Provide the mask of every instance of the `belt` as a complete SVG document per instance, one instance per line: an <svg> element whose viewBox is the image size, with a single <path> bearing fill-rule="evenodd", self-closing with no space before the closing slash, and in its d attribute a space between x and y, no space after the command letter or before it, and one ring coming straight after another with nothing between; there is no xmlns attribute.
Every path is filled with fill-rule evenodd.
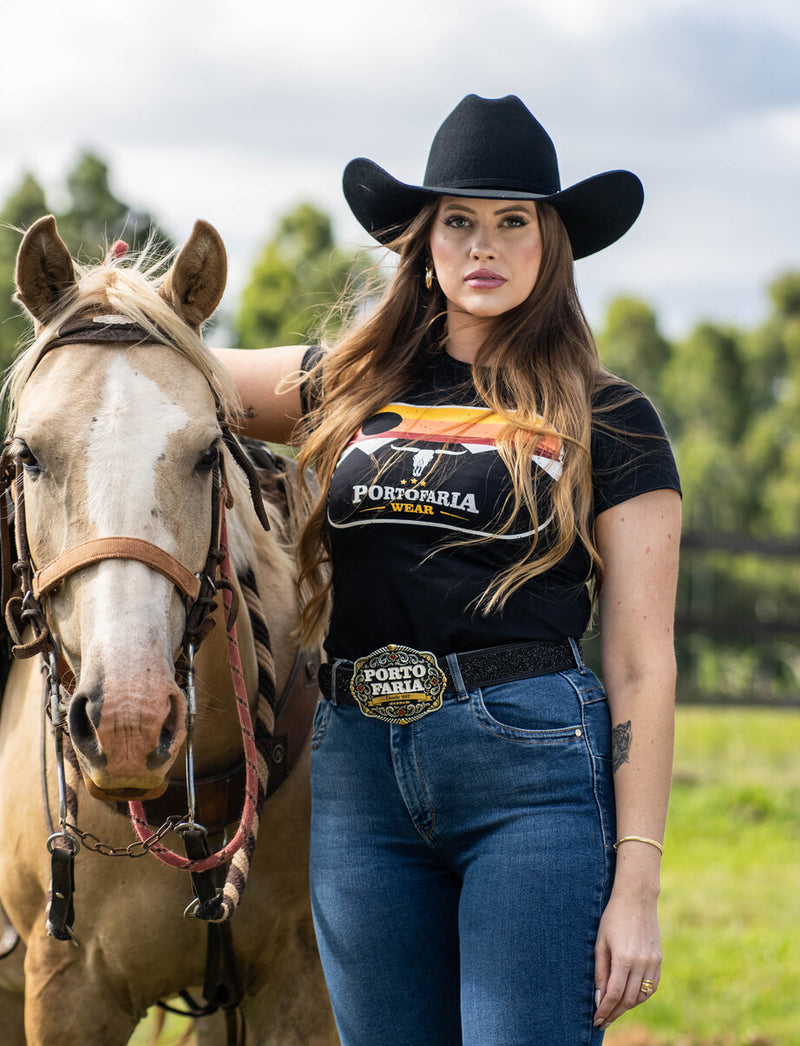
<svg viewBox="0 0 800 1046"><path fill-rule="evenodd" d="M359 705L365 713L392 722L410 722L441 705L441 692L451 688L438 662L446 667L454 662L459 669L466 691L529 677L554 673L580 667L581 647L579 641L564 639L556 641L537 640L526 643L491 647L452 655L437 660L432 654L401 646L389 645L356 662L325 663L320 666L318 680L324 698L331 700L335 691L336 704ZM396 692L403 689L403 683L392 684L391 679L408 679L410 689L417 677L423 677L418 688L429 695L421 701L425 707L416 714L410 714L407 698L403 709L387 707L398 704L391 697L391 687L396 686ZM367 711L363 697L355 698L353 688L362 695L370 679L388 680L382 684L386 695L366 703L384 705L384 711ZM432 707L427 674L434 675L433 689L436 707ZM391 663L400 664L401 668L391 667ZM374 682L373 686L377 692L379 684Z"/></svg>

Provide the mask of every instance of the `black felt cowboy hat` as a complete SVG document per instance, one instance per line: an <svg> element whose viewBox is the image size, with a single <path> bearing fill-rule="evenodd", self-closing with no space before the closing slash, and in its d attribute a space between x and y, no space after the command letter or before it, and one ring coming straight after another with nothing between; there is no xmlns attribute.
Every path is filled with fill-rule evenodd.
<svg viewBox="0 0 800 1046"><path fill-rule="evenodd" d="M347 165L343 177L344 194L353 213L364 228L382 244L391 241L415 217L425 203L439 196L509 199L540 200L555 208L567 230L576 260L611 245L631 227L641 210L644 190L637 176L626 170L603 172L562 190L555 148L548 134L518 97L512 95L499 99L485 99L473 94L465 97L441 125L433 141L422 186L412 186L399 181L368 158L356 158Z"/></svg>

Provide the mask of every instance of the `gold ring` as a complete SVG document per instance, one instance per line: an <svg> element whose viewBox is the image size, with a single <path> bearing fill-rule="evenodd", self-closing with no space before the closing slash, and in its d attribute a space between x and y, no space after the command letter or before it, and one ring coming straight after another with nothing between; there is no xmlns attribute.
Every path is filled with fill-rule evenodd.
<svg viewBox="0 0 800 1046"><path fill-rule="evenodd" d="M650 979L645 979L641 981L640 991L646 995L651 994L654 990L654 981Z"/></svg>

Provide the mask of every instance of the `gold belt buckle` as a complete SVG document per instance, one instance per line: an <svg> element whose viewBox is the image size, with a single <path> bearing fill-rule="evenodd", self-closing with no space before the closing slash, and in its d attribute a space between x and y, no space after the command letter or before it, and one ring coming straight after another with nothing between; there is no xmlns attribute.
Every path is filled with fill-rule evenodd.
<svg viewBox="0 0 800 1046"><path fill-rule="evenodd" d="M433 654L401 645L389 644L356 661L350 683L350 691L364 715L377 718L389 723L406 724L413 722L441 707L443 693L447 686L447 678Z"/></svg>

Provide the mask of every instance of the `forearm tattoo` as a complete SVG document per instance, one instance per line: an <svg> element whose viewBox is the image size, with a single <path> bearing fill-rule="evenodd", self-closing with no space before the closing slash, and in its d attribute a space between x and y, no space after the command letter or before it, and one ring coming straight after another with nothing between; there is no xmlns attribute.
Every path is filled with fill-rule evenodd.
<svg viewBox="0 0 800 1046"><path fill-rule="evenodd" d="M632 737L631 722L630 720L625 723L621 723L613 728L611 748L613 772L616 772L623 763L628 762Z"/></svg>

